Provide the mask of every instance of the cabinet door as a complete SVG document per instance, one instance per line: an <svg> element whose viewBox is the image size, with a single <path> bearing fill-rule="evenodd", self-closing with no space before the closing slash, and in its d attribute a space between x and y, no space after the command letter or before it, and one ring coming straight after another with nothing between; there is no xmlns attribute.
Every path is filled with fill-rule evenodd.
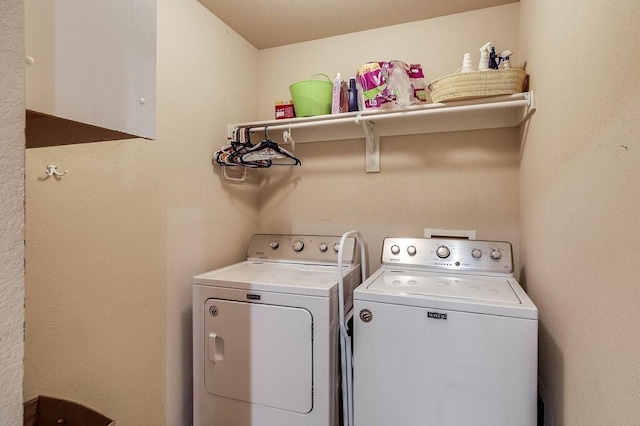
<svg viewBox="0 0 640 426"><path fill-rule="evenodd" d="M146 138L155 138L156 68L156 0L25 0L25 29L27 62L26 77L27 94L26 98L27 110Z"/></svg>

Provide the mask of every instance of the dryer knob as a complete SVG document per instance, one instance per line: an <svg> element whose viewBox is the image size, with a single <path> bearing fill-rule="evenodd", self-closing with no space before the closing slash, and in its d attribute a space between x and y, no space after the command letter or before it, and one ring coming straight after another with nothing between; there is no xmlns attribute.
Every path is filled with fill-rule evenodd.
<svg viewBox="0 0 640 426"><path fill-rule="evenodd" d="M279 242L275 240L273 242L272 240L269 244L270 248L275 250L276 249L279 247Z"/></svg>
<svg viewBox="0 0 640 426"><path fill-rule="evenodd" d="M326 252L328 249L328 247L326 243L321 243L319 246L319 250L322 252Z"/></svg>
<svg viewBox="0 0 640 426"><path fill-rule="evenodd" d="M393 245L392 244L391 249L392 254L396 255L400 253L400 247L397 245Z"/></svg>
<svg viewBox="0 0 640 426"><path fill-rule="evenodd" d="M333 246L334 252L336 253L340 252L339 251L340 244L339 243L335 243Z"/></svg>
<svg viewBox="0 0 640 426"><path fill-rule="evenodd" d="M412 256L416 255L417 251L416 247L414 246L409 246L407 249L407 253L411 256Z"/></svg>
<svg viewBox="0 0 640 426"><path fill-rule="evenodd" d="M471 253L473 258L477 259L481 258L482 254L482 252L481 250L476 248L477 249L473 249Z"/></svg>
<svg viewBox="0 0 640 426"><path fill-rule="evenodd" d="M292 247L295 252L299 252L303 250L304 246L304 242L300 240L296 240L292 245Z"/></svg>
<svg viewBox="0 0 640 426"><path fill-rule="evenodd" d="M494 249L491 253L491 255L490 255L492 259L497 260L501 258L501 256L502 256L500 251Z"/></svg>
<svg viewBox="0 0 640 426"><path fill-rule="evenodd" d="M445 246L441 246L437 248L436 253L439 258L447 258L450 254L450 250Z"/></svg>

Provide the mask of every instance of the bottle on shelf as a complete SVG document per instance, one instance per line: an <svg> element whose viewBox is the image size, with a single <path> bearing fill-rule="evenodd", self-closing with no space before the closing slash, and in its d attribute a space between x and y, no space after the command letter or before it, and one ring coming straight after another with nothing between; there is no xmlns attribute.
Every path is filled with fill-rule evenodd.
<svg viewBox="0 0 640 426"><path fill-rule="evenodd" d="M340 113L340 95L342 82L341 75L338 71L333 81L333 85L331 110L331 114L336 114Z"/></svg>
<svg viewBox="0 0 640 426"><path fill-rule="evenodd" d="M349 84L348 95L348 112L359 111L358 100L358 91L356 86L356 82L355 78L350 78Z"/></svg>

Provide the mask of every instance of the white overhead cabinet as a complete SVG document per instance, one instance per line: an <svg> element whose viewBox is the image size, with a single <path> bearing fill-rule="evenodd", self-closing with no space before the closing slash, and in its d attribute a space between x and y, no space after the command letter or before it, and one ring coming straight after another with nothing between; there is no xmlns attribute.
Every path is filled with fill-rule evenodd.
<svg viewBox="0 0 640 426"><path fill-rule="evenodd" d="M39 146L133 137L154 138L156 115L156 0L25 0L26 63L27 146ZM33 144L29 139L49 138L60 140Z"/></svg>

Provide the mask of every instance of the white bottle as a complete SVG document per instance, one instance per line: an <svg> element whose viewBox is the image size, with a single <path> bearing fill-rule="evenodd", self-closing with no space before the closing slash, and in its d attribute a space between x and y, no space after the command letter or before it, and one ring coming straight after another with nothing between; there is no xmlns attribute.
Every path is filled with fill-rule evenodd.
<svg viewBox="0 0 640 426"><path fill-rule="evenodd" d="M502 69L506 69L511 68L510 60L510 56L513 54L510 50L506 50L502 52L501 52L499 56L500 58L500 65Z"/></svg>
<svg viewBox="0 0 640 426"><path fill-rule="evenodd" d="M479 71L484 71L489 69L489 59L491 44L491 42L488 42L479 49L481 54L479 63L478 68Z"/></svg>
<svg viewBox="0 0 640 426"><path fill-rule="evenodd" d="M463 62L462 67L460 72L462 73L473 72L474 70L472 66L471 57L470 53L465 53L463 58Z"/></svg>
<svg viewBox="0 0 640 426"><path fill-rule="evenodd" d="M340 111L340 104L341 86L342 82L341 78L341 74L338 72L335 77L333 83L332 101L331 114L338 114Z"/></svg>

